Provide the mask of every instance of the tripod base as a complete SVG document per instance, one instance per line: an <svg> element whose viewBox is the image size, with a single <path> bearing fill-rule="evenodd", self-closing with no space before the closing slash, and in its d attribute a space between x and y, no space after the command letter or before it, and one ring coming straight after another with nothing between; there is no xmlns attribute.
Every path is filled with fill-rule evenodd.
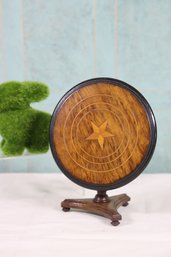
<svg viewBox="0 0 171 257"><path fill-rule="evenodd" d="M90 212L94 214L100 215L110 219L113 226L116 226L120 224L119 220L123 218L122 217L117 211L117 209L121 206L126 206L128 205L128 201L130 201L130 197L125 194L118 195L110 197L108 197L105 191L101 191L99 192L98 192L94 199L68 199L64 200L61 204L62 209L66 212L70 210L70 208L72 208L84 210Z"/></svg>

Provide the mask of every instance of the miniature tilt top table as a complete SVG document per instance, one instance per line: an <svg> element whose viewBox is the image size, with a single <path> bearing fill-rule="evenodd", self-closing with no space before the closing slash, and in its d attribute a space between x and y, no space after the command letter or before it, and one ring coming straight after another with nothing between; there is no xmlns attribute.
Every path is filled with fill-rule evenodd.
<svg viewBox="0 0 171 257"><path fill-rule="evenodd" d="M112 220L112 225L118 225L121 215L117 212L118 206L127 206L130 197L125 194L109 197L107 196L106 191L120 187L130 182L138 176L145 168L149 162L153 154L156 142L156 124L153 112L147 101L136 89L124 82L115 79L107 78L99 78L86 81L79 84L74 87L64 95L57 105L54 111L51 122L50 131L50 143L53 156L57 164L63 173L71 180L79 185L91 189L98 191L94 199L66 199L61 204L64 211L68 211L72 208L81 209L104 216Z"/></svg>

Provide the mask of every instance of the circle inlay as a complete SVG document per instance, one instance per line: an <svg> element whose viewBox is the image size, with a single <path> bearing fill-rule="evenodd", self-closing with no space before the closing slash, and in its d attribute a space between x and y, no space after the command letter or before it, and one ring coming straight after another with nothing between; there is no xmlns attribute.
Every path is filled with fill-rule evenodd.
<svg viewBox="0 0 171 257"><path fill-rule="evenodd" d="M156 126L154 117L151 109L149 105L142 95L135 89L123 82L112 79L101 78L90 80L82 83L70 90L61 100L57 106L52 117L50 137L52 152L57 163L63 172L73 181L83 186L94 189L101 188L112 189L129 182L143 170L149 161L154 150L156 139Z"/></svg>

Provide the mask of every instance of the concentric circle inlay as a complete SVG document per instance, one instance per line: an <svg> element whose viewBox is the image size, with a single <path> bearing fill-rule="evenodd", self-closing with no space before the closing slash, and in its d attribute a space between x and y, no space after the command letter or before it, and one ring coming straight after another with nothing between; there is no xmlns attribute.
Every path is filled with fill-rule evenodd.
<svg viewBox="0 0 171 257"><path fill-rule="evenodd" d="M155 145L156 135L156 131L155 122L150 108L144 98L135 90L131 87L127 86L122 82L108 79L97 79L84 82L77 86L70 91L61 99L54 112L51 124L51 144L53 155L57 163L67 176L77 183L89 188L106 187L110 184L110 188L118 187L120 182L125 178L131 176L135 171L136 175L142 171L143 167L140 167L144 161L144 168L151 157Z"/></svg>

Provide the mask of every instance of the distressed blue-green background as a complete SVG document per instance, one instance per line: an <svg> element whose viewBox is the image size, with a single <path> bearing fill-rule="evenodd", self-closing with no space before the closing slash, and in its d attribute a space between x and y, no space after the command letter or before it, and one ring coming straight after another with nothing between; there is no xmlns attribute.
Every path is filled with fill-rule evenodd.
<svg viewBox="0 0 171 257"><path fill-rule="evenodd" d="M60 98L69 88L82 81L97 76L113 77L125 81L138 89L149 101L154 111L158 126L158 144L153 158L145 172L171 172L171 156L170 152L171 144L171 50L171 0L47 0L0 0L0 82L11 80L33 80L45 82L50 86L51 92L50 98L36 106L51 113ZM58 171L50 152L46 155L14 158L5 160L0 159L0 172L54 172Z"/></svg>

